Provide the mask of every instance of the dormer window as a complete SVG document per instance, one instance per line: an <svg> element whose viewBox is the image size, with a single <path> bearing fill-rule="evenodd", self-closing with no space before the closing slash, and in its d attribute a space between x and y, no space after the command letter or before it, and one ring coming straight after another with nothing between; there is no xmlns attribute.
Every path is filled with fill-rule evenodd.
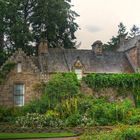
<svg viewBox="0 0 140 140"><path fill-rule="evenodd" d="M22 72L22 64L19 62L17 65L17 71L18 73Z"/></svg>
<svg viewBox="0 0 140 140"><path fill-rule="evenodd" d="M82 69L75 69L75 74L77 75L77 79L80 80L82 79Z"/></svg>

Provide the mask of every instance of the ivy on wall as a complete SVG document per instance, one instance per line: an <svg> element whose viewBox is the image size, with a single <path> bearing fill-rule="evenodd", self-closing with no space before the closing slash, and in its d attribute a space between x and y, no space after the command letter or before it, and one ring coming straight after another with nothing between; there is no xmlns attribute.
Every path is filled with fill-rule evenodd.
<svg viewBox="0 0 140 140"><path fill-rule="evenodd" d="M90 74L83 78L83 79L87 85L91 88L95 89L108 88L112 87L113 88L123 88L134 89L140 86L140 74L103 74L105 73L101 74L97 73L98 74L92 73L94 74Z"/></svg>
<svg viewBox="0 0 140 140"><path fill-rule="evenodd" d="M105 88L110 88L117 89L120 93L120 91L123 92L127 93L125 92L130 93L134 96L136 103L136 104L140 104L140 74L136 73L138 74L111 74L101 73L103 74L99 73L93 73L91 74L90 74L85 77L83 77L83 81L88 85L88 87L92 88L94 90L99 90ZM123 94L122 92L121 94Z"/></svg>
<svg viewBox="0 0 140 140"><path fill-rule="evenodd" d="M7 75L11 70L13 67L14 69L15 63L13 62L8 62L4 64L2 68L1 70L0 68L0 84L3 82Z"/></svg>

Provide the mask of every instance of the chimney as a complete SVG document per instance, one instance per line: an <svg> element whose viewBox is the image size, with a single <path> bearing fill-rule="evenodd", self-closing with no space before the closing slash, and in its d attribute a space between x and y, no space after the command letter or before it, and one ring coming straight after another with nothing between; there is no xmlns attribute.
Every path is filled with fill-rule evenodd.
<svg viewBox="0 0 140 140"><path fill-rule="evenodd" d="M48 52L48 41L44 40L42 40L39 45L38 48L38 55L45 54L49 53Z"/></svg>
<svg viewBox="0 0 140 140"><path fill-rule="evenodd" d="M92 49L95 54L100 55L101 55L103 50L102 46L102 42L99 40L95 41L92 45Z"/></svg>

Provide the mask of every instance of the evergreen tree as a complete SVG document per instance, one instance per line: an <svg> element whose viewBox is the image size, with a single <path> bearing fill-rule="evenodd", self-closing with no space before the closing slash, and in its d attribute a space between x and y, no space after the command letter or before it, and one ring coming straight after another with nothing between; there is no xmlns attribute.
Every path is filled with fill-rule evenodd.
<svg viewBox="0 0 140 140"><path fill-rule="evenodd" d="M126 32L126 26L124 26L124 25L121 21L120 24L118 26L119 30L118 28L118 37L117 35L118 42L117 46L119 46L121 42L125 40L127 38L128 32Z"/></svg>
<svg viewBox="0 0 140 140"><path fill-rule="evenodd" d="M70 48L74 47L74 43L75 36L74 34L78 27L78 26L74 21L77 15L74 11L71 10L71 7L70 0L17 0L0 0L0 20L3 22L0 22L0 49L4 47L4 50L8 50L8 53L12 53L15 49L21 48L28 54L33 54L37 51L35 46L34 48L32 44L38 45L41 39L47 39L49 42L50 47L57 47L62 46L66 48Z"/></svg>
<svg viewBox="0 0 140 140"><path fill-rule="evenodd" d="M36 4L33 9L33 14L31 20L33 31L35 42L38 43L42 39L40 38L48 39L51 48L52 47L58 47L62 46L65 48L71 48L75 45L74 44L73 40L75 39L75 35L74 34L78 27L78 26L74 21L78 14L71 10L71 6L69 2L71 1L67 0L44 0L39 0L41 1L36 0Z"/></svg>
<svg viewBox="0 0 140 140"><path fill-rule="evenodd" d="M127 36L128 32L126 32L126 28L122 22L118 25L118 32L117 36L113 36L108 43L103 45L104 49L107 50L115 50L120 46L121 42L127 38Z"/></svg>
<svg viewBox="0 0 140 140"><path fill-rule="evenodd" d="M136 26L136 25L132 25L134 26L130 29L130 37L132 38L138 35L140 35L140 31L139 27Z"/></svg>

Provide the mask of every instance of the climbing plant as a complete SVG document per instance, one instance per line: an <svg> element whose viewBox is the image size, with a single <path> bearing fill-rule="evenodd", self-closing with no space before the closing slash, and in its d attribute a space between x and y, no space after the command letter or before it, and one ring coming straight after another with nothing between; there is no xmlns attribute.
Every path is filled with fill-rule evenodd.
<svg viewBox="0 0 140 140"><path fill-rule="evenodd" d="M105 88L110 88L117 89L119 91L124 91L124 90L133 95L136 102L137 104L140 100L140 74L136 73L138 74L108 74L104 73L102 74L96 73L97 74L93 73L94 74L90 74L83 78L83 81L91 88L95 90L99 90Z"/></svg>
<svg viewBox="0 0 140 140"><path fill-rule="evenodd" d="M90 88L97 89L112 87L119 88L125 88L134 89L138 87L139 85L140 87L140 74L102 74L96 73L98 74L92 73L94 74L90 74L83 78L83 79Z"/></svg>
<svg viewBox="0 0 140 140"><path fill-rule="evenodd" d="M0 85L6 77L7 75L10 71L15 65L16 64L12 62L8 62L4 64L0 70Z"/></svg>

